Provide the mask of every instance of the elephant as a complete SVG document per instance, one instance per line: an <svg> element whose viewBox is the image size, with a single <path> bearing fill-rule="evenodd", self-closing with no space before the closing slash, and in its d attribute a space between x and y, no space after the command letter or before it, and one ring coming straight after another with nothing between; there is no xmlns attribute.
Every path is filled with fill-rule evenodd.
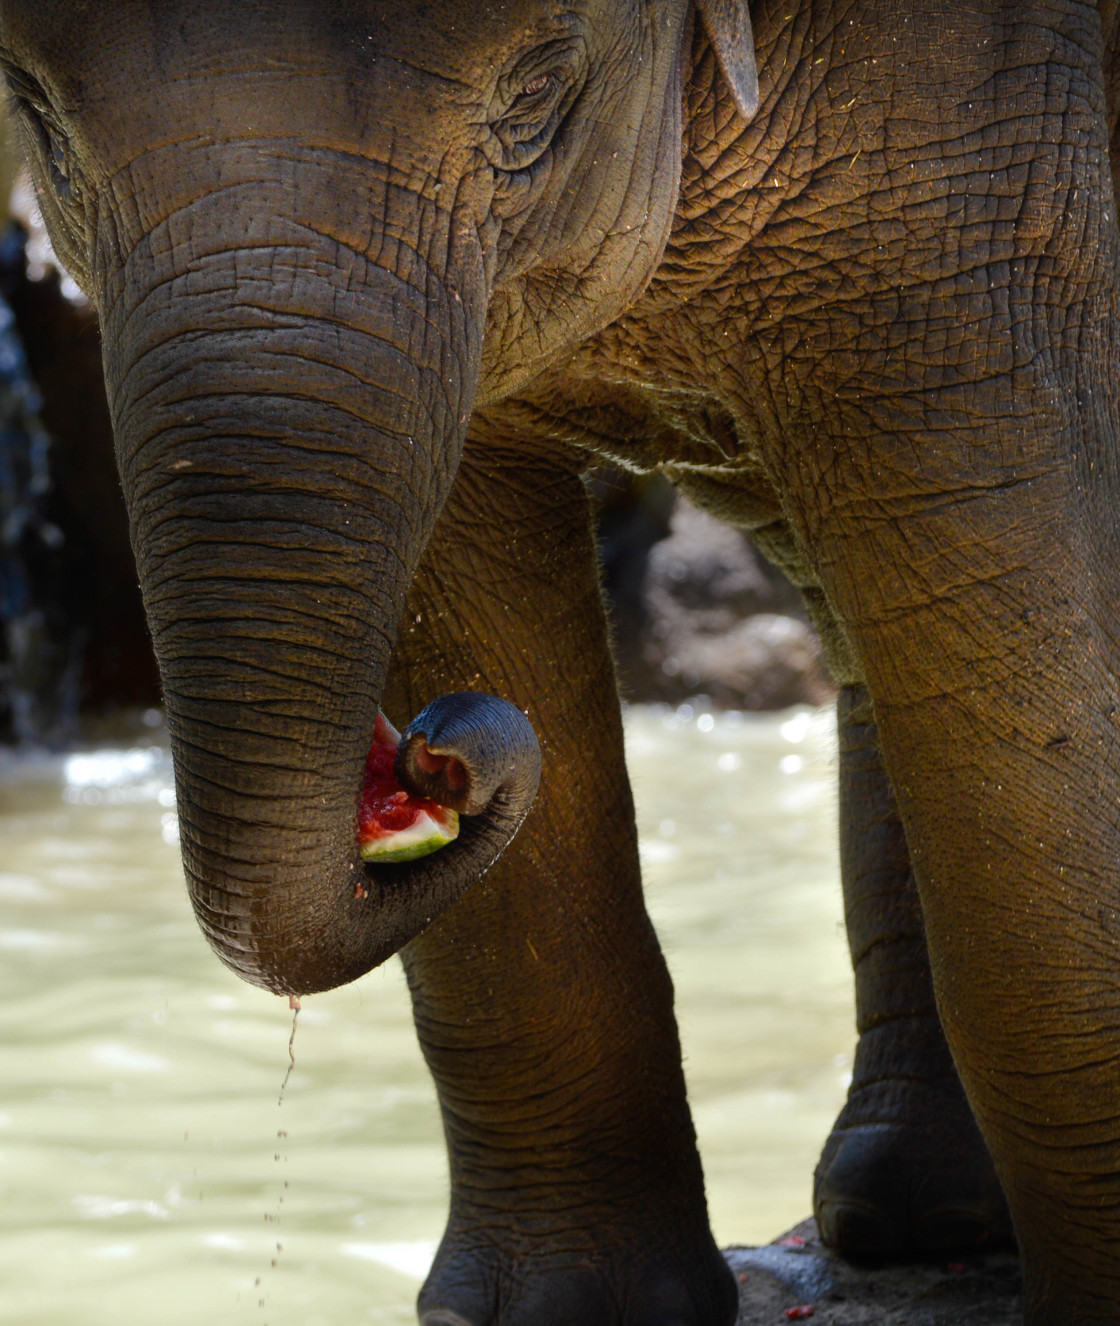
<svg viewBox="0 0 1120 1326"><path fill-rule="evenodd" d="M737 1288L711 1237L665 962L642 902L636 838L584 473L602 460L665 473L695 502L748 530L805 594L840 690L841 857L861 1033L851 1093L816 1170L814 1205L824 1239L850 1257L937 1253L1018 1241L1029 1326L1120 1322L1120 935L1118 409L1120 240L1110 163L1116 120L1117 0L226 0L0 0L0 57L54 246L99 311L120 478L169 718L187 886L203 930L225 964L264 989L297 997L342 984L400 952L450 1147L449 1225L417 1304L425 1326L731 1326ZM410 725L404 783L468 811L462 841L416 863L364 868L355 848L355 803L378 709Z"/></svg>

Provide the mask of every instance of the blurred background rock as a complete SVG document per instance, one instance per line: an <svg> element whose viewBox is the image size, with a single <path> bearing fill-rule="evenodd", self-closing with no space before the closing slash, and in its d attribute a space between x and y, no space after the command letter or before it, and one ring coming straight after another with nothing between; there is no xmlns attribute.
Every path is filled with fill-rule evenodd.
<svg viewBox="0 0 1120 1326"><path fill-rule="evenodd" d="M126 513L117 480L94 311L53 258L33 192L0 114L0 270L0 741L59 747L78 737L82 717L158 703L159 689L129 543ZM660 475L640 477L602 468L588 478L599 516L605 592L612 623L622 693L628 700L678 703L701 694L714 708L775 709L802 702L818 705L831 697L818 646L795 591L765 562L742 533L714 520L679 498Z"/></svg>
<svg viewBox="0 0 1120 1326"><path fill-rule="evenodd" d="M18 157L2 121L3 144L0 159L0 285L0 593L0 740L59 747L78 736L80 714L157 703L159 688L129 543L126 515L115 468L96 317L71 280L55 266L29 182L18 172Z"/></svg>
<svg viewBox="0 0 1120 1326"><path fill-rule="evenodd" d="M676 704L700 695L716 709L771 710L803 703L818 705L835 698L817 639L794 586L759 553L744 532L711 517L684 499L658 474L638 477L615 470L598 470L588 481L598 506L605 593L612 624L620 690L627 700Z"/></svg>

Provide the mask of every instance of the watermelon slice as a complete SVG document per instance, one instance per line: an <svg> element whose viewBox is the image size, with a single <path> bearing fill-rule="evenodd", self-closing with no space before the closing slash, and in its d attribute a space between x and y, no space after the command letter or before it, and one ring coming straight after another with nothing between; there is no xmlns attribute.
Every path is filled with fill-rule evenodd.
<svg viewBox="0 0 1120 1326"><path fill-rule="evenodd" d="M439 850L457 837L459 829L458 814L435 801L410 794L398 781L394 772L394 762L401 734L379 713L376 720L373 742L368 755L358 817L358 840L361 858L370 862L396 862L413 860Z"/></svg>

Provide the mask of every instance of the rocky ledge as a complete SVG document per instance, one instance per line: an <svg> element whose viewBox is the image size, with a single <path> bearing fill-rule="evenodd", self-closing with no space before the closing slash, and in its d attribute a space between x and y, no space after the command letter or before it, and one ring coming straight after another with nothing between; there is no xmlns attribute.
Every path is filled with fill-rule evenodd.
<svg viewBox="0 0 1120 1326"><path fill-rule="evenodd" d="M740 1326L779 1326L788 1321L811 1320L815 1326L982 1326L1022 1326L1021 1284L1018 1260L1013 1254L996 1252L920 1264L856 1267L844 1261L822 1245L811 1218L765 1247L730 1247L724 1254L740 1282Z"/></svg>

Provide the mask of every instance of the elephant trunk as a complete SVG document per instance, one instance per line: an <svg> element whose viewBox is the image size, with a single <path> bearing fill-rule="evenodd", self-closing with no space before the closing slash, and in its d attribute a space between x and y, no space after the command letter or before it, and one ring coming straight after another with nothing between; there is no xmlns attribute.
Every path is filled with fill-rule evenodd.
<svg viewBox="0 0 1120 1326"><path fill-rule="evenodd" d="M484 283L471 245L461 243L455 289L420 253L398 254L391 270L348 256L327 236L271 236L271 243L205 252L197 220L184 247L150 236L133 254L101 301L118 455L142 586L163 682L174 759L184 862L195 913L222 960L253 984L296 995L334 987L358 977L407 942L484 871L515 830L535 791L535 742L522 715L504 702L471 700L466 724L456 718L464 702L448 696L410 737L456 756L471 776L482 812L454 845L415 865L363 869L356 846L356 815L364 767L405 593L455 473L477 377Z"/></svg>

